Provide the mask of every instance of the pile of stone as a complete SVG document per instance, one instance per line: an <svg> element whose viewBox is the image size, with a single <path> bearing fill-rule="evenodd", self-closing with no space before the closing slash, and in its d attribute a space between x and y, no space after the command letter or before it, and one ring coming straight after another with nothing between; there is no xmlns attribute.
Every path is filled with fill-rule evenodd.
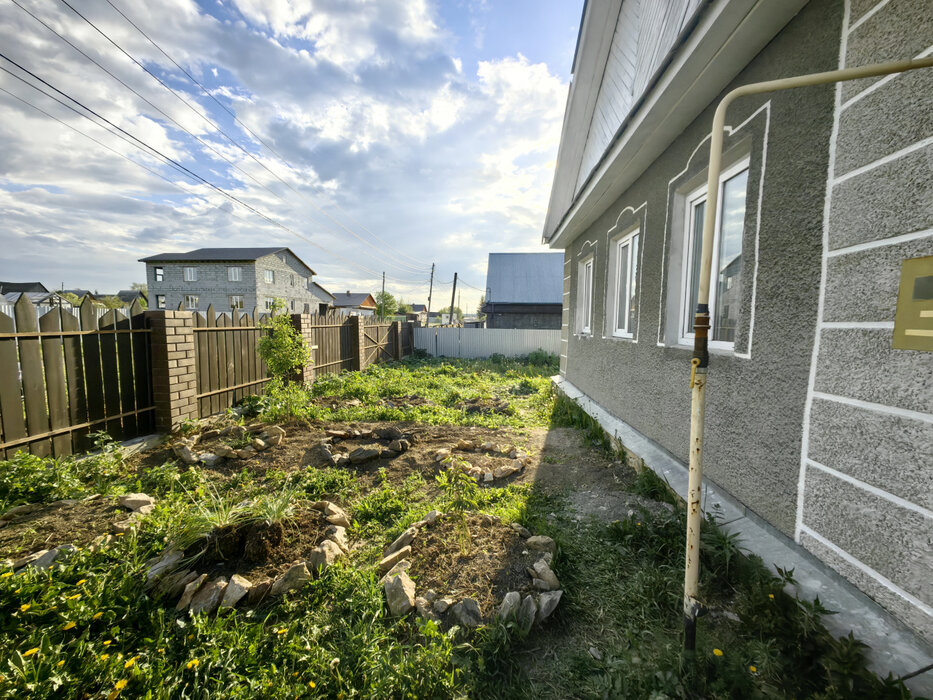
<svg viewBox="0 0 933 700"><path fill-rule="evenodd" d="M414 609L419 617L439 621L439 615L449 614L456 623L467 628L474 628L483 624L486 620L476 599L468 597L459 599L429 590L418 596L415 583L407 573L411 563L408 558L412 550L411 545L422 527L431 525L442 515L434 510L428 516L403 532L385 551L378 568L383 576L381 580L390 613L394 616L404 616ZM531 552L540 556L528 570L534 587L541 592L536 595L528 594L523 598L518 591L507 592L495 616L506 621L513 620L527 633L536 622L542 622L554 612L563 594L558 580L550 566L556 548L553 539L543 536L532 536L525 528L513 523L512 528L526 539L527 553Z"/></svg>
<svg viewBox="0 0 933 700"><path fill-rule="evenodd" d="M53 566L64 566L64 562L77 548L70 544L66 544L50 549L43 549L13 560L4 560L0 568L11 569L17 574L29 570L45 571Z"/></svg>
<svg viewBox="0 0 933 700"><path fill-rule="evenodd" d="M443 448L437 451L434 456L435 462L443 462L448 463L450 469L459 468L479 482L488 482L509 477L522 471L528 462L528 455L514 448L502 447L492 442L476 443L461 438L456 445L456 450L467 452L479 452L497 456L507 457L511 462L492 468L482 468L462 459L454 459L450 448Z"/></svg>
<svg viewBox="0 0 933 700"><path fill-rule="evenodd" d="M119 505L129 511L129 515L123 520L114 522L111 527L113 533L125 534L131 531L141 519L152 512L155 507L155 499L144 493L132 493L122 496L118 499Z"/></svg>
<svg viewBox="0 0 933 700"><path fill-rule="evenodd" d="M377 459L387 458L392 459L409 450L412 444L411 438L395 427L374 429L366 428L352 428L344 430L325 430L325 438L307 452L302 460L301 466L314 466L327 465L339 467L362 464ZM351 450L337 443L347 440L366 440L369 439L378 439L390 441L386 447L361 446Z"/></svg>
<svg viewBox="0 0 933 700"><path fill-rule="evenodd" d="M219 429L213 429L188 437L183 437L173 445L173 452L183 463L191 465L201 463L212 467L225 459L248 459L274 446L280 445L284 440L286 433L282 427L275 425L265 425L261 423L255 423L247 426L234 425ZM223 443L215 446L213 452L194 452L197 443L215 438L231 437L241 440L249 436L249 444L241 449L235 449Z"/></svg>
<svg viewBox="0 0 933 700"><path fill-rule="evenodd" d="M184 553L178 550L168 550L151 563L147 576L146 586L157 597L171 599L177 598L176 611L192 614L214 612L219 609L232 608L242 602L252 607L269 596L276 596L299 589L349 551L346 530L350 525L350 519L343 509L328 501L320 501L312 504L312 508L321 512L323 518L329 523L324 540L314 548L306 561L293 563L285 572L275 578L252 582L237 573L228 579L222 575L212 579L205 573L200 574L191 568L184 568Z"/></svg>

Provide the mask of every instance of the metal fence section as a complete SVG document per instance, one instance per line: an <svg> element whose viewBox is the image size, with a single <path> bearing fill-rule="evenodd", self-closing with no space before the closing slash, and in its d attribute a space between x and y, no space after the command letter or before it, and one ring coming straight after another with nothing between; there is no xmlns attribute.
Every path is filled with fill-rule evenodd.
<svg viewBox="0 0 933 700"><path fill-rule="evenodd" d="M448 357L469 359L486 358L494 354L499 354L510 357L524 356L537 350L543 350L552 354L558 354L560 345L560 330L524 329L503 329L441 327L437 328L414 328L414 348L424 350L435 357Z"/></svg>

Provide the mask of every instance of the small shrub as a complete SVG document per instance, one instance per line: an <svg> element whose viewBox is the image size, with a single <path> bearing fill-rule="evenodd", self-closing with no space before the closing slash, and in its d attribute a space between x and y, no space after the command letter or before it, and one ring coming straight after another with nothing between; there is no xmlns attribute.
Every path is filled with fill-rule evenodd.
<svg viewBox="0 0 933 700"><path fill-rule="evenodd" d="M446 498L446 506L454 515L457 520L458 536L461 552L468 554L471 548L471 537L466 517L466 512L477 508L478 502L479 489L474 479L463 470L461 465L464 460L454 455L444 460L450 463L451 468L438 474L435 478Z"/></svg>
<svg viewBox="0 0 933 700"><path fill-rule="evenodd" d="M310 362L310 351L301 336L292 324L291 318L286 312L285 301L276 298L272 305L270 317L261 324L265 330L258 343L258 353L268 367L271 376L284 381L292 377L295 372Z"/></svg>

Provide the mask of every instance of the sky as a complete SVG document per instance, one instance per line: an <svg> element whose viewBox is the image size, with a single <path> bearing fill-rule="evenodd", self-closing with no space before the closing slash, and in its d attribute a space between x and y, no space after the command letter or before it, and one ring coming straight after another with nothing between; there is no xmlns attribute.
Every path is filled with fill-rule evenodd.
<svg viewBox="0 0 933 700"><path fill-rule="evenodd" d="M454 271L461 277L459 306L473 312L486 285L486 265L489 252L547 251L541 241L583 0L159 0L4 0L0 8L0 76L0 281L41 281L48 287L116 291L146 279L142 256L216 246L288 246L317 273L315 280L331 291L379 291L384 271L387 291L412 303L426 303L431 264L436 263L433 309L449 305Z"/></svg>

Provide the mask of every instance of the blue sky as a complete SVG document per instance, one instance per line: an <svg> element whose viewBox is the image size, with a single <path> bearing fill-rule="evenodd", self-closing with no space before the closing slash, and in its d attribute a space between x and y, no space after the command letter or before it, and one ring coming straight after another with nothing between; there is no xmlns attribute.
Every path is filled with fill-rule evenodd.
<svg viewBox="0 0 933 700"><path fill-rule="evenodd" d="M25 7L126 84L122 85L12 3L0 4L0 44L5 54L136 138L208 181L192 180L157 157L80 116L2 72L0 100L0 251L0 279L113 291L145 277L139 256L211 246L287 245L319 273L316 281L333 290L375 291L385 270L388 290L410 301L425 302L429 266L436 261L435 309L455 271L472 287L463 287L463 307L473 310L484 286L488 253L539 249L582 1L411 0L248 0L143 2L92 0L75 5L96 28L54 0L40 0ZM115 5L211 93L209 97L114 9ZM107 36L176 91L170 92L107 41ZM42 109L64 125L22 103L17 97ZM26 77L2 59L0 65Z"/></svg>

